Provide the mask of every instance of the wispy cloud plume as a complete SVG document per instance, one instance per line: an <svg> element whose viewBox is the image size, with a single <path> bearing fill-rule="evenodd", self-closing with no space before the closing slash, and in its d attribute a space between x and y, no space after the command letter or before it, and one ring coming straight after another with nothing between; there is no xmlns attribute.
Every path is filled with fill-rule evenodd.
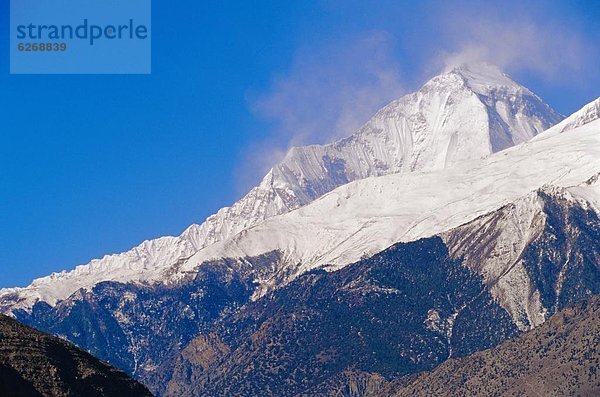
<svg viewBox="0 0 600 397"><path fill-rule="evenodd" d="M574 76L589 64L587 57L596 51L586 38L566 21L544 12L543 7L533 9L507 6L501 10L503 2L499 5L482 9L464 6L454 9L444 8L440 17L447 47L442 53L442 60L447 68L463 63L477 61L485 61L493 63L510 72L519 72L523 71L536 73L542 78L562 81Z"/></svg>
<svg viewBox="0 0 600 397"><path fill-rule="evenodd" d="M279 134L284 134L293 145L328 142L333 139L349 135L363 123L380 107L403 92L400 76L400 64L392 57L390 37L386 34L378 32L366 35L350 42L331 44L320 47L300 50L296 55L289 72L274 79L271 88L265 93L254 98L251 102L252 109L258 115L274 123Z"/></svg>
<svg viewBox="0 0 600 397"><path fill-rule="evenodd" d="M243 187L248 185L247 180L255 180L283 157L291 146L330 142L350 135L372 116L382 106L401 95L404 91L400 73L400 65L392 55L392 43L389 35L379 32L372 32L349 41L324 44L317 48L312 47L299 50L287 72L274 78L268 90L263 93L250 95L249 105L256 115L270 123L273 134L264 142L258 142L248 149L244 169L238 172Z"/></svg>

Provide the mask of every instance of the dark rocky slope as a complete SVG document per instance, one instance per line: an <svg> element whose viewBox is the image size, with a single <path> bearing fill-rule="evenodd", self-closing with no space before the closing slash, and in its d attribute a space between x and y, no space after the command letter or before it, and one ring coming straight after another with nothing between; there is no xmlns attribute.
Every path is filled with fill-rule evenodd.
<svg viewBox="0 0 600 397"><path fill-rule="evenodd" d="M177 360L167 394L171 395L242 396L266 395L291 396L308 390L346 370L353 369L378 373L388 378L432 369L450 357L461 357L497 344L517 333L517 329L506 312L495 303L479 277L456 261L449 258L447 249L439 237L406 244L398 244L372 257L333 273L314 271L301 277L282 289L248 305L193 341Z"/></svg>
<svg viewBox="0 0 600 397"><path fill-rule="evenodd" d="M568 192L548 187L530 195L521 202L510 205L445 234L442 239L436 237L406 244L398 244L383 252L334 273L314 271L301 277L286 287L244 307L192 341L177 359L167 394L220 395L235 392L241 395L326 395L359 396L376 389L383 380L434 368L449 358L461 357L495 345L529 328L544 321L557 311L582 298L600 292L600 220L593 210L569 196ZM509 314L498 302L514 310Z"/></svg>
<svg viewBox="0 0 600 397"><path fill-rule="evenodd" d="M8 317L0 315L0 396L96 396L152 396L146 387L130 378L120 371L99 360L88 353L57 337L48 335L20 323Z"/></svg>
<svg viewBox="0 0 600 397"><path fill-rule="evenodd" d="M37 303L30 314L21 310L15 313L18 320L47 332L64 336L72 342L106 361L149 386L153 393L160 394L162 385L166 385L164 378L168 373L180 347L185 345L221 315L234 310L249 300L254 285L224 263L209 265L185 284L173 286L149 286L108 282L99 284L91 291L81 290L53 308L44 303Z"/></svg>

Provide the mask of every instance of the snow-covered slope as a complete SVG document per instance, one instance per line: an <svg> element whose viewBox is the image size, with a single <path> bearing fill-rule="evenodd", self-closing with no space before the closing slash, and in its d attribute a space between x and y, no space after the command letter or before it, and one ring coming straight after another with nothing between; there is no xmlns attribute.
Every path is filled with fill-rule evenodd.
<svg viewBox="0 0 600 397"><path fill-rule="evenodd" d="M542 135L534 139L544 139L553 135L561 133L589 123L600 118L600 98L598 98L591 102L578 111L566 118L562 121L549 129Z"/></svg>
<svg viewBox="0 0 600 397"><path fill-rule="evenodd" d="M282 162L269 171L261 183L231 207L223 208L200 225L192 225L178 237L165 237L145 242L128 252L108 256L77 267L74 271L57 273L34 281L29 287L0 290L0 296L10 296L10 307L29 307L38 299L52 304L83 287L90 287L102 281L162 282L164 270L184 260L200 249L226 239L258 224L266 219L301 207L336 188L353 181L375 176L441 169L463 161L477 159L527 140L559 121L562 117L526 88L519 85L493 66L480 64L457 68L431 79L418 91L393 102L382 109L353 136L328 145L316 145L291 149Z"/></svg>
<svg viewBox="0 0 600 397"><path fill-rule="evenodd" d="M478 158L528 140L560 121L562 117L526 88L519 85L495 67L486 63L454 69L430 80L418 91L393 102L382 109L360 129L350 137L330 144L291 148L282 162L269 171L261 183L233 206L224 208L200 225L193 225L181 236L193 243L194 248L198 249L222 240L267 218L301 207L337 187L352 181L374 176L443 168L460 161Z"/></svg>
<svg viewBox="0 0 600 397"><path fill-rule="evenodd" d="M378 252L398 241L410 241L423 237L435 235L454 228L501 207L547 184L563 187L573 187L573 191L593 202L597 202L597 187L592 184L584 188L585 183L600 172L600 119L565 133L518 146L490 156L482 161L465 162L443 170L402 175L398 174L361 180L342 186L312 203L291 213L275 217L222 242L199 251L180 268L183 273L193 271L204 262L220 258L249 258L273 251L282 252L290 277L327 263L329 269L336 269L355 261L366 255ZM271 280L261 280L266 288Z"/></svg>

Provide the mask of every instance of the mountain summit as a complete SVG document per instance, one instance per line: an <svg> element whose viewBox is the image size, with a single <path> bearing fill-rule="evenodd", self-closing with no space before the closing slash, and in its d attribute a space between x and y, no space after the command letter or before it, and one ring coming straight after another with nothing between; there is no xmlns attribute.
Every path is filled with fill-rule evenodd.
<svg viewBox="0 0 600 397"><path fill-rule="evenodd" d="M527 91L529 95L533 95L529 90L517 83L496 66L485 62L475 62L473 63L465 63L448 69L444 74L457 74L463 77L468 86L475 92L482 95L489 95L494 91L501 89L514 92L520 92Z"/></svg>
<svg viewBox="0 0 600 397"><path fill-rule="evenodd" d="M392 102L380 110L361 128L349 137L330 144L292 148L281 163L272 168L258 186L233 205L222 209L201 224L192 225L178 237L165 237L145 242L128 252L107 256L76 268L72 271L58 273L36 280L26 288L5 289L0 291L0 311L9 312L16 308L28 309L39 300L52 305L82 288L89 288L102 281L139 282L162 282L172 266L203 248L228 238L269 218L301 207L340 186L356 180L389 174L440 169L463 161L481 158L527 140L560 121L562 117L528 89L519 85L495 67L487 64L478 64L458 67L431 79L420 90Z"/></svg>

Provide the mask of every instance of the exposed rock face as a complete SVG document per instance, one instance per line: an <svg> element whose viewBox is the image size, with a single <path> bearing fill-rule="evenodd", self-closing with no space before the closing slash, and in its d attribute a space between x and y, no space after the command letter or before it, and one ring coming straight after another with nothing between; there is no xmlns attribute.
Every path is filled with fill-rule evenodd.
<svg viewBox="0 0 600 397"><path fill-rule="evenodd" d="M442 234L453 258L463 258L465 265L482 276L498 302L509 312L520 329L526 330L541 324L552 314L586 295L600 293L600 220L597 213L587 202L580 200L568 189L547 186L472 222Z"/></svg>
<svg viewBox="0 0 600 397"><path fill-rule="evenodd" d="M382 390L373 392L372 396L446 396L451 397L476 396L600 396L600 375L598 371L600 364L600 296L593 296L552 316L549 321L537 328L491 349L476 353L465 358L449 360L431 372L424 373L411 380L398 380Z"/></svg>
<svg viewBox="0 0 600 397"><path fill-rule="evenodd" d="M344 371L337 375L316 386L305 392L298 394L298 397L312 397L321 396L344 397L360 397L376 393L388 386L389 382L382 376L376 373L370 373L351 369L351 370Z"/></svg>
<svg viewBox="0 0 600 397"><path fill-rule="evenodd" d="M152 396L146 387L130 378L123 373L67 342L56 337L48 335L20 323L8 317L0 315L0 396L116 396Z"/></svg>

